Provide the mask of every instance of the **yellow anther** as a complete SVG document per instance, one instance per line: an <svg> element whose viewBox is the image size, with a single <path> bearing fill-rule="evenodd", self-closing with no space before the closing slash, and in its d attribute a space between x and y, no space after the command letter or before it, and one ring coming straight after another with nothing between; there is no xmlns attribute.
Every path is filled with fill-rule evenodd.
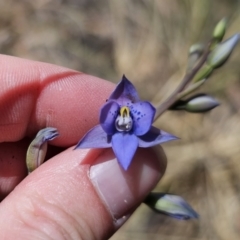
<svg viewBox="0 0 240 240"><path fill-rule="evenodd" d="M124 106L125 107L121 107L120 112L120 116L124 118L126 117L130 117L130 111L128 107Z"/></svg>

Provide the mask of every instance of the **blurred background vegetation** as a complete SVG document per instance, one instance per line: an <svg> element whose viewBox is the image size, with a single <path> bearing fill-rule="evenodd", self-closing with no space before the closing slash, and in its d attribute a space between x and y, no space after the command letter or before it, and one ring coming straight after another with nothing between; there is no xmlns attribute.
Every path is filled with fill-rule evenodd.
<svg viewBox="0 0 240 240"><path fill-rule="evenodd" d="M199 42L205 43L209 40L215 24L222 18L226 16L230 19L226 38L240 30L240 2L236 0L107 0L35 0L8 1L0 0L0 53L61 65L109 80L116 83L120 80L123 73L134 83L143 99L151 100L155 104L164 99L175 89L186 68L188 48L194 43ZM240 47L238 46L228 62L220 69L215 72L201 90L214 96L220 100L221 106L206 114L199 115L182 112L167 112L154 124L162 129L180 137L181 141L167 144L163 146L168 157L168 167L165 175L156 189L160 191L166 191L183 196L200 214L200 219L191 221L178 221L165 216L155 214L145 206L141 206L120 231L113 236L111 240L134 239L162 239L166 240L211 239L240 239L240 78Z"/></svg>

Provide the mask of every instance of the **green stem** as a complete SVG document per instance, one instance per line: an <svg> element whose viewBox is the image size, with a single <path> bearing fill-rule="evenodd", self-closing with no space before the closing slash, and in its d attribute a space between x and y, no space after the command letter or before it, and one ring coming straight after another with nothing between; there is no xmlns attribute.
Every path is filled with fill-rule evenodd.
<svg viewBox="0 0 240 240"><path fill-rule="evenodd" d="M175 103L178 98L179 93L181 93L187 85L194 77L198 71L203 65L207 59L208 55L209 55L210 51L211 42L210 42L204 53L198 62L192 70L192 71L186 73L181 82L174 92L162 103L157 106L156 108L156 112L154 120L155 121L171 106Z"/></svg>

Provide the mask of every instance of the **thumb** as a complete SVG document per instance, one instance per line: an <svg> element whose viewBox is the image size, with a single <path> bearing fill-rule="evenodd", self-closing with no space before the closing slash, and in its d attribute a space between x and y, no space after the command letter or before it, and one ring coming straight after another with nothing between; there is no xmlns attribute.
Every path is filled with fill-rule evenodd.
<svg viewBox="0 0 240 240"><path fill-rule="evenodd" d="M107 239L120 227L146 196L152 188L156 185L166 168L166 158L161 147L157 153L155 149L139 149L128 171L124 171L118 163L111 149L79 150L74 150L70 148L49 160L23 180L0 205L0 239L6 240L11 239L55 239L59 240L64 239Z"/></svg>

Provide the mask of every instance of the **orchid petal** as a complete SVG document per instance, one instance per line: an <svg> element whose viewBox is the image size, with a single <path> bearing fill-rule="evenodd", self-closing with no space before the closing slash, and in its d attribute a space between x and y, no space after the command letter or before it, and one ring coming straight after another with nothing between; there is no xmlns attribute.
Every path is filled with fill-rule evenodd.
<svg viewBox="0 0 240 240"><path fill-rule="evenodd" d="M134 103L140 101L138 94L135 88L131 82L123 75L121 82L118 84L116 88L111 95L110 94L109 100L117 100L120 104L122 106L126 106L130 104L130 103Z"/></svg>
<svg viewBox="0 0 240 240"><path fill-rule="evenodd" d="M111 147L111 136L107 135L106 133L101 126L102 125L97 125L86 133L85 135L79 142L75 148L75 149L90 148L106 148Z"/></svg>
<svg viewBox="0 0 240 240"><path fill-rule="evenodd" d="M101 108L100 115L100 123L103 129L108 135L112 135L114 134L116 130L115 125L115 121L118 115L119 109L120 108L118 104L114 101L109 101Z"/></svg>
<svg viewBox="0 0 240 240"><path fill-rule="evenodd" d="M46 127L48 128L45 128L39 131L36 136L36 140L38 137L39 141L41 139L42 142L53 140L55 137L59 136L58 130L56 128L50 127Z"/></svg>
<svg viewBox="0 0 240 240"><path fill-rule="evenodd" d="M182 197L174 195L162 193L150 193L147 197L144 202L146 204L154 210L160 213L162 213L178 219L185 220L187 220L193 218L198 218L199 216L193 209Z"/></svg>
<svg viewBox="0 0 240 240"><path fill-rule="evenodd" d="M176 136L172 135L169 133L163 131L152 126L148 132L144 135L137 138L139 138L139 147L141 147L145 148L153 146L166 142L179 139Z"/></svg>
<svg viewBox="0 0 240 240"><path fill-rule="evenodd" d="M112 147L115 154L120 165L126 170L127 170L137 149L138 145L138 139L134 134L124 133L115 133L112 137Z"/></svg>
<svg viewBox="0 0 240 240"><path fill-rule="evenodd" d="M130 106L131 114L133 116L134 120L134 134L138 136L141 136L147 133L149 130L152 124L156 110L149 102L139 102L137 103L131 105L133 106Z"/></svg>

